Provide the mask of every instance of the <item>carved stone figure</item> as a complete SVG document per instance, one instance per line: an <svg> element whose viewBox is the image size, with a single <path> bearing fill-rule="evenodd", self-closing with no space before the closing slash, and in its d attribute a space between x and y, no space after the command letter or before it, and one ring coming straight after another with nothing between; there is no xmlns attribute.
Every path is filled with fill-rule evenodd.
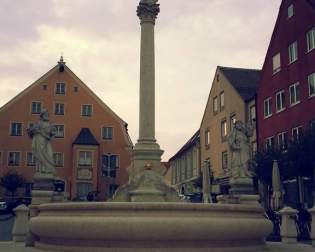
<svg viewBox="0 0 315 252"><path fill-rule="evenodd" d="M55 174L55 169L53 157L53 152L51 144L51 140L54 135L54 131L52 126L49 121L49 116L47 110L43 110L40 114L40 120L29 128L28 131L29 136L32 140L32 152L35 157L36 161L36 172L40 174Z"/></svg>
<svg viewBox="0 0 315 252"><path fill-rule="evenodd" d="M245 126L241 121L236 121L232 131L228 137L228 143L230 148L232 152L232 178L246 178L254 176L251 170L251 149L250 138L253 134L253 125L249 124Z"/></svg>

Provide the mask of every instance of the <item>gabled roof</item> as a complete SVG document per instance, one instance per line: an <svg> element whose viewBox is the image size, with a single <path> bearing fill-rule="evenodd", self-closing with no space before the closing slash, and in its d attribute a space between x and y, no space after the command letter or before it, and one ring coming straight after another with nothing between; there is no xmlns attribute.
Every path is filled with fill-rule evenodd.
<svg viewBox="0 0 315 252"><path fill-rule="evenodd" d="M218 67L230 83L236 90L245 102L251 99L255 96L256 92L260 79L261 74L261 70L253 69L235 68L218 66Z"/></svg>
<svg viewBox="0 0 315 252"><path fill-rule="evenodd" d="M82 128L80 132L77 137L73 143L73 145L93 145L91 146L99 145L98 141L96 139L92 133L89 128Z"/></svg>
<svg viewBox="0 0 315 252"><path fill-rule="evenodd" d="M172 161L173 160L179 156L187 150L192 146L198 142L200 138L200 130L198 130L183 146L174 156L170 158L168 162Z"/></svg>

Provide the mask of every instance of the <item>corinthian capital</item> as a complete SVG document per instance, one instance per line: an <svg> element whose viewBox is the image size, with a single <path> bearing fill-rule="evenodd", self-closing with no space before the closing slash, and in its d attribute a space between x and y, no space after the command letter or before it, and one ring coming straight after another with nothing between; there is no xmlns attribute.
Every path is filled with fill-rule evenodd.
<svg viewBox="0 0 315 252"><path fill-rule="evenodd" d="M137 14L141 21L145 21L144 20L155 22L154 21L157 17L157 16L160 11L159 3L158 5L157 2L159 0L141 0L137 9Z"/></svg>

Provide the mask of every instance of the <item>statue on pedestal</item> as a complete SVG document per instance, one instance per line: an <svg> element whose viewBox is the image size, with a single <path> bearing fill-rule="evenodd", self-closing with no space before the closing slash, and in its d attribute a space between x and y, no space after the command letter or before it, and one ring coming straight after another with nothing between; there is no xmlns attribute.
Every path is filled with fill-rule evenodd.
<svg viewBox="0 0 315 252"><path fill-rule="evenodd" d="M245 125L240 121L236 121L232 130L228 138L228 143L230 148L232 152L232 161L231 165L232 175L233 178L249 178L253 177L253 173L251 170L251 155L252 157L251 150L250 137L253 136L253 127L251 124Z"/></svg>
<svg viewBox="0 0 315 252"><path fill-rule="evenodd" d="M53 152L51 144L51 139L55 136L54 132L53 127L49 121L49 116L47 110L43 110L40 114L40 120L28 129L28 134L32 141L32 152L35 157L36 161L36 172L39 174L49 174L54 175L55 171L55 167L53 157Z"/></svg>

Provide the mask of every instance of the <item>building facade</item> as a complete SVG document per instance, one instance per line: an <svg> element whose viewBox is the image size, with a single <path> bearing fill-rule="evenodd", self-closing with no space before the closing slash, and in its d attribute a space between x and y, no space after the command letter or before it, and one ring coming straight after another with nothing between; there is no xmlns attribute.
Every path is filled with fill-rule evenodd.
<svg viewBox="0 0 315 252"><path fill-rule="evenodd" d="M52 141L57 178L65 182L65 189L70 199L85 199L89 192L98 192L98 200L104 200L111 196L118 186L127 182L128 178L126 169L130 165L132 144L127 131L127 124L118 116L79 79L64 63L62 57L57 65L11 100L0 109L0 176L13 169L26 177L28 181L32 181L35 167L35 159L31 149L31 140L28 135L27 130L32 124L38 121L40 112L45 108L49 113L49 120L54 125L55 135Z"/></svg>
<svg viewBox="0 0 315 252"><path fill-rule="evenodd" d="M200 131L198 130L183 146L173 157L171 157L169 161L171 177L171 183L172 187L176 188L179 194L186 195L191 195L195 193L199 193L198 188L196 188L196 183L200 177Z"/></svg>
<svg viewBox="0 0 315 252"><path fill-rule="evenodd" d="M227 140L228 136L232 129L236 120L241 121L245 124L252 123L255 127L256 121L256 115L255 98L256 90L260 77L260 70L243 69L237 68L222 67L218 66L215 73L207 103L202 120L200 128L200 143L201 163L203 169L212 169L209 173L214 179L212 189L212 193L217 194L227 193L229 188L229 180L231 168L231 152ZM256 131L251 139L252 150L256 151Z"/></svg>
<svg viewBox="0 0 315 252"><path fill-rule="evenodd" d="M278 16L265 59L262 71L262 77L257 93L258 137L259 149L262 151L267 148L278 148L285 149L290 141L299 138L305 132L311 128L315 129L315 24L315 1L311 0L283 0L280 7Z"/></svg>

